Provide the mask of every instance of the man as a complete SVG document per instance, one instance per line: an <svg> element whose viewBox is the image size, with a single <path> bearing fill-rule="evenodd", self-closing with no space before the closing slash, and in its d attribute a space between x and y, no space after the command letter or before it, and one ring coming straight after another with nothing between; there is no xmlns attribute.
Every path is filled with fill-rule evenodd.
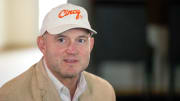
<svg viewBox="0 0 180 101"><path fill-rule="evenodd" d="M39 62L34 65L27 71L4 85L0 90L0 101L115 101L115 94L113 89L111 85L106 81L90 73L84 71L87 67L89 63L91 50L93 49L94 39L92 35L96 33L91 27L89 23L87 13L85 9L76 5L68 4L64 4L52 9L46 16L43 22L41 30L41 35L37 39L37 44L40 50L43 54L43 58Z"/></svg>

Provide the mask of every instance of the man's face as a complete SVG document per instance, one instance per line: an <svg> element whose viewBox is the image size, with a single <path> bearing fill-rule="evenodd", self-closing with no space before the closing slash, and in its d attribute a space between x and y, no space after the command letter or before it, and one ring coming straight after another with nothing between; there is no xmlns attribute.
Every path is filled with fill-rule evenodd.
<svg viewBox="0 0 180 101"><path fill-rule="evenodd" d="M59 75L63 78L70 78L78 76L84 69L86 69L89 63L90 58L90 54L94 44L94 40L90 35L85 29L72 29L58 35L52 35L47 32L46 33L44 36L40 36L38 39L38 45L43 54L47 65L50 70L54 73Z"/></svg>

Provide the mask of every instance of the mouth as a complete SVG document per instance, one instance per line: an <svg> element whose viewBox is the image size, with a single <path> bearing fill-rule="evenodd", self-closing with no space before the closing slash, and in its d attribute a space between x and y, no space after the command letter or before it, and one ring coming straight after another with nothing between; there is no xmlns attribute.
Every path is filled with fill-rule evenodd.
<svg viewBox="0 0 180 101"><path fill-rule="evenodd" d="M78 62L78 60L76 59L64 59L64 62L69 64L73 64Z"/></svg>

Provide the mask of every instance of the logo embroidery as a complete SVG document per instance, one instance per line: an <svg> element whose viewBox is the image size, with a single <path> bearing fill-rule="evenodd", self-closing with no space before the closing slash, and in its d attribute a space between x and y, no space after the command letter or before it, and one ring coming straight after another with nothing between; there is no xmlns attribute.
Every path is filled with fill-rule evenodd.
<svg viewBox="0 0 180 101"><path fill-rule="evenodd" d="M69 15L76 14L76 20L80 20L78 19L82 18L80 10L62 10L58 15L59 18L62 18Z"/></svg>

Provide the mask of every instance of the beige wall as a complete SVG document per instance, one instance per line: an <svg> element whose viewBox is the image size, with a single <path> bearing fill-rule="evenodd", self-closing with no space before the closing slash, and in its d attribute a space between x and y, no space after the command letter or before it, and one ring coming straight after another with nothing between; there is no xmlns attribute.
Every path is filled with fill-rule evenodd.
<svg viewBox="0 0 180 101"><path fill-rule="evenodd" d="M5 4L4 0L0 0L0 50L1 50L3 46L4 48L5 39L4 41L4 37L5 33L4 35L5 31L4 33L5 29L4 26L5 28L4 23L4 18L5 20L4 14L5 16L4 7L5 7L4 4Z"/></svg>
<svg viewBox="0 0 180 101"><path fill-rule="evenodd" d="M25 47L29 46L33 46L35 43L36 36L38 35L38 0L0 0L0 6L4 5L4 9L1 9L4 14L4 18L2 17L1 16L0 21L1 21L5 22L0 25L4 27L3 29L0 33L1 40L2 39L5 41L3 42L0 41L0 47L13 48Z"/></svg>

